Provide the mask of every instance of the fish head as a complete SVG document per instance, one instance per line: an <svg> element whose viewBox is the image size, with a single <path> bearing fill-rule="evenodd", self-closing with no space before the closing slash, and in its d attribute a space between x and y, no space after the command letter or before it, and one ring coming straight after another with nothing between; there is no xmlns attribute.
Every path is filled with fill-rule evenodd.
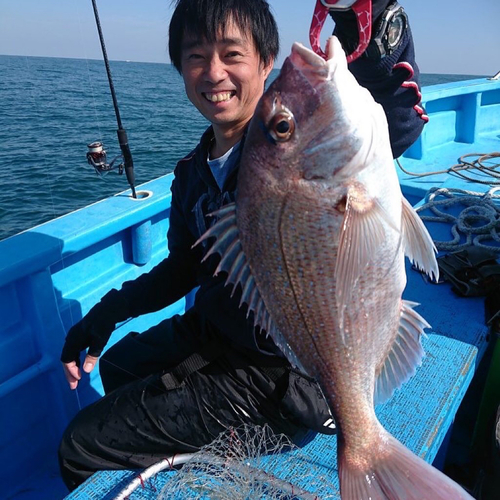
<svg viewBox="0 0 500 500"><path fill-rule="evenodd" d="M321 182L335 185L355 175L373 160L379 148L392 165L392 159L386 118L381 106L374 101L370 93L358 84L348 68L346 56L337 38L332 36L328 41L326 60L316 54L299 43L294 43L290 54L285 61L279 75L262 96L250 125L246 140L243 167L253 169L255 173L267 176L268 180L290 179Z"/></svg>

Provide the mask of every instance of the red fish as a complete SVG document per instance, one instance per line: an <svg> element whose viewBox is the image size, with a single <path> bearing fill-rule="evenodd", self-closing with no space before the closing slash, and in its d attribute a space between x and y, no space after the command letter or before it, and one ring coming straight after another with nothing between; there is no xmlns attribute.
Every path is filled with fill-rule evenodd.
<svg viewBox="0 0 500 500"><path fill-rule="evenodd" d="M461 487L406 448L383 428L375 415L374 404L382 402L414 374L424 354L419 338L428 324L401 295L406 284L405 255L435 279L438 275L434 244L422 222L401 193L391 151L385 114L368 91L360 86L347 68L346 56L335 36L327 43L327 61L299 44L295 43L278 76L260 100L247 135L241 159L236 202L217 211L218 221L202 238L217 237L208 254L217 252L222 256L217 272L227 271L229 283L242 286L242 299L254 316L256 325L266 330L294 364L303 368L319 381L338 426L338 464L342 500L411 499L445 500L472 499Z"/></svg>

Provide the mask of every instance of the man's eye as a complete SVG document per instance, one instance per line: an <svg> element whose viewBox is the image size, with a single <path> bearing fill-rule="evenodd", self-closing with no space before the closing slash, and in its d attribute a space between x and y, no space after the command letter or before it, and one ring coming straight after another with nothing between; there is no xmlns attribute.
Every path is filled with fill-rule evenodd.
<svg viewBox="0 0 500 500"><path fill-rule="evenodd" d="M236 51L232 51L227 54L227 57L236 57L241 55L241 53Z"/></svg>

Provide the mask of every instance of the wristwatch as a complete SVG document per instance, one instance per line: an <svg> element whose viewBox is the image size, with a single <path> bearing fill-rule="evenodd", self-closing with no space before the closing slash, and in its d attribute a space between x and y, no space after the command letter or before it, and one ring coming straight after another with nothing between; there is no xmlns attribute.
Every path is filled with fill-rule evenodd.
<svg viewBox="0 0 500 500"><path fill-rule="evenodd" d="M400 45L404 34L408 26L408 17L403 7L396 1L387 6L386 10L382 13L379 19L372 28L372 38L366 49L361 56L373 59L381 59L393 53ZM356 40L344 38L341 42L345 51L349 54L355 50L358 44Z"/></svg>

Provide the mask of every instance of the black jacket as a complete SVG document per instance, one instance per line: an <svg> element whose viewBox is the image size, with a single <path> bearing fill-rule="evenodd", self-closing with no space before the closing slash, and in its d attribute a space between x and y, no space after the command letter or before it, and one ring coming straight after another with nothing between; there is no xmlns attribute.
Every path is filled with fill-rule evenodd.
<svg viewBox="0 0 500 500"><path fill-rule="evenodd" d="M214 255L201 264L207 244L192 248L197 239L216 221L207 214L234 200L236 187L237 167L226 181L224 188L220 190L207 164L208 150L213 137L211 126L203 135L199 144L194 150L177 164L172 188L172 199L168 237L169 256L152 270L133 281L125 282L121 291L112 290L101 300L103 304L108 302L107 310L119 311L112 320L117 322L161 309L183 297L194 288L198 287L194 307L201 318L211 326L210 330L218 333L224 341L229 340L235 347L268 354L282 355L269 337L254 329L252 314L246 319L246 305L239 307L241 293L240 286L231 299L231 286L223 286L227 275L213 277L219 257ZM416 64L411 32L408 27L398 51L381 60L361 58L351 63L349 67L360 84L366 87L383 107L388 119L391 143L395 158L403 153L418 137L424 124L424 120L414 107L419 102L418 89L405 86L404 82L410 76L408 71L397 66L401 62L409 64L413 69L412 81L418 84L418 68ZM356 32L354 14L335 12L336 30L342 41L343 29L350 33ZM373 0L374 23L391 0Z"/></svg>
<svg viewBox="0 0 500 500"><path fill-rule="evenodd" d="M133 281L125 282L119 294L126 304L123 310L122 320L162 309L183 297L193 289L199 287L196 293L194 307L202 319L213 326L212 331L218 332L224 342L229 340L235 347L267 354L281 354L270 338L263 333L254 329L252 316L246 317L246 305L239 307L241 293L240 286L231 298L232 285L224 286L227 275L213 276L219 260L218 256L211 256L206 262L201 262L207 248L207 243L192 247L195 243L216 220L208 214L235 200L237 168L229 175L222 191L218 186L207 164L208 150L213 137L213 128L209 127L194 150L177 164L174 173L175 177L171 187L172 199L168 235L169 256L149 272L142 275Z"/></svg>

